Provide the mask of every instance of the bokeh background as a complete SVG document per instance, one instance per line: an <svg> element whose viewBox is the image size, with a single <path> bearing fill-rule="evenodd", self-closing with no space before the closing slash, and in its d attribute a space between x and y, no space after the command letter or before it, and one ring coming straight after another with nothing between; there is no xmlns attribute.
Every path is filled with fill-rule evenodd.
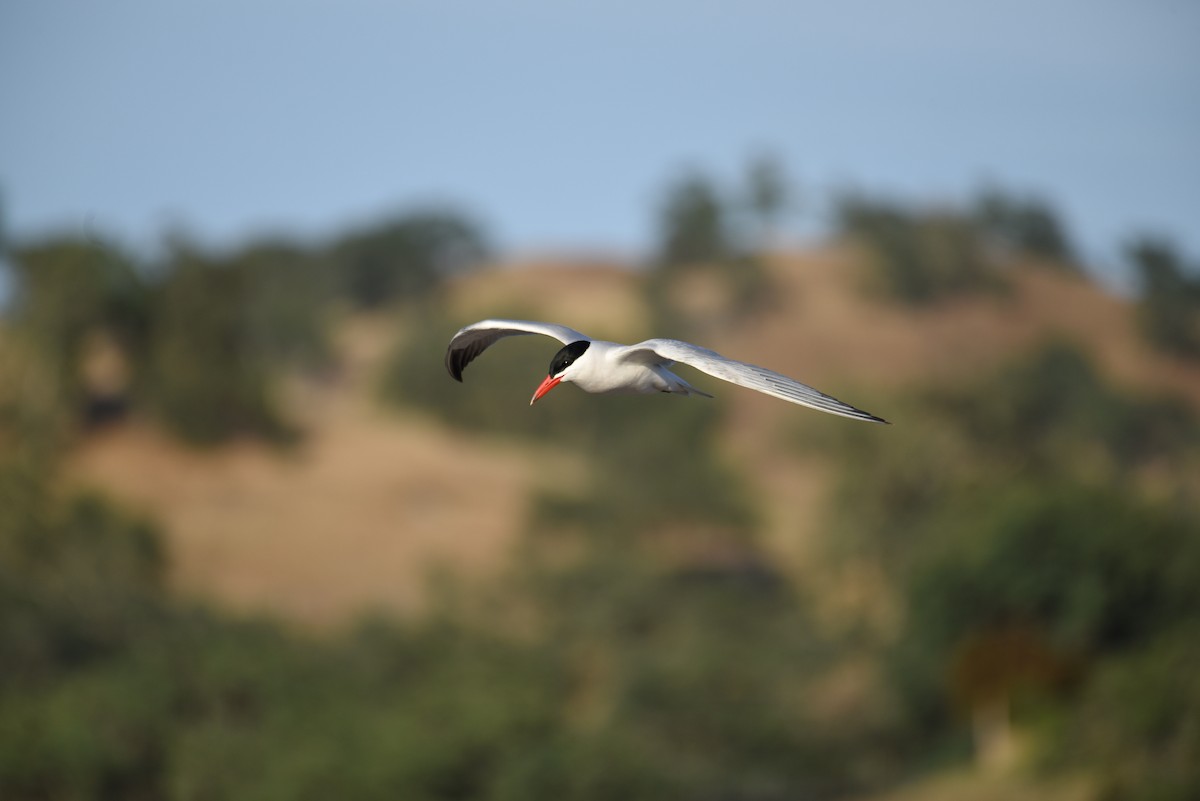
<svg viewBox="0 0 1200 801"><path fill-rule="evenodd" d="M1200 107L1200 8L1189 2L854 3L821 9L785 2L713 3L80 3L57 0L0 9L0 798L11 799L959 799L1193 799L1200 793ZM454 383L441 366L445 345L458 326L491 315L553 320L617 341L674 335L786 373L894 422L886 428L820 414L686 372L716 399L592 397L566 386L527 406L557 344L529 337L501 342Z"/></svg>

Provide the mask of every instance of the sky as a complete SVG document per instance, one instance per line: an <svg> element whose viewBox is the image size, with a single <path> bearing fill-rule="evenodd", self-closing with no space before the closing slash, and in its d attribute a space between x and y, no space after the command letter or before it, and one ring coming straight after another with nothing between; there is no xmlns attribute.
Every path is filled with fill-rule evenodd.
<svg viewBox="0 0 1200 801"><path fill-rule="evenodd" d="M790 230L799 236L828 222L833 194L850 188L928 204L963 202L988 183L1043 198L1057 209L1089 260L1102 271L1117 272L1122 245L1139 233L1167 237L1194 261L1200 252L1200 4L1192 0L938 0L811 2L796 0L606 0L421 0L318 2L314 0L11 0L0 5L0 221L15 240L63 231L114 236L134 247L151 247L172 230L221 248L274 232L315 239L356 223L431 205L451 205L477 218L503 250L640 255L652 246L657 211L669 181L694 168L735 191L750 158L770 152L784 165L797 190Z"/></svg>

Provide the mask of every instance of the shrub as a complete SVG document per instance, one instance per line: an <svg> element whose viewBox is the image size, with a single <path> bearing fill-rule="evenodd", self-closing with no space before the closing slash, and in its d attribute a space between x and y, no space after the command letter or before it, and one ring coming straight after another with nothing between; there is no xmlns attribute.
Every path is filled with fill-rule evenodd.
<svg viewBox="0 0 1200 801"><path fill-rule="evenodd" d="M1200 356L1200 278L1190 276L1180 257L1167 242L1151 238L1141 238L1129 246L1128 255L1138 272L1139 290L1138 317L1143 334L1151 344L1165 352L1184 357L1193 358Z"/></svg>

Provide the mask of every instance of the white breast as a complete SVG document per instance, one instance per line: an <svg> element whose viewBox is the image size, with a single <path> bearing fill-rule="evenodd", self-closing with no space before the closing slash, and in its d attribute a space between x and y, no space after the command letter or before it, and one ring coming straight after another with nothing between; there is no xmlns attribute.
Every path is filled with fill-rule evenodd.
<svg viewBox="0 0 1200 801"><path fill-rule="evenodd" d="M612 342L593 341L587 351L571 367L564 376L564 380L574 383L589 393L600 394L645 394L667 391L672 387L665 368L633 363L619 359L618 355L626 347Z"/></svg>

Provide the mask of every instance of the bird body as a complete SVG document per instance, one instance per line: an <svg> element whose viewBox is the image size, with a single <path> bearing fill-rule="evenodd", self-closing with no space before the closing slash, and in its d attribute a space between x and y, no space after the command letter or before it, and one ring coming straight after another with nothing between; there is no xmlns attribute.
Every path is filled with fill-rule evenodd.
<svg viewBox="0 0 1200 801"><path fill-rule="evenodd" d="M813 388L765 368L727 358L709 349L678 340L655 338L630 346L591 338L566 326L532 321L489 319L464 327L452 338L446 353L445 364L452 377L461 382L464 368L492 344L507 336L539 334L555 338L565 346L555 354L546 378L533 394L531 405L559 383L573 383L592 394L634 393L639 394L664 393L713 397L693 387L668 368L677 363L687 365L717 378L788 401L833 414L855 419L887 423L883 419L844 403Z"/></svg>
<svg viewBox="0 0 1200 801"><path fill-rule="evenodd" d="M570 366L570 381L591 394L648 394L660 392L689 395L694 394L706 395L669 370L670 361L661 359L653 350L640 349L660 340L652 340L637 346L627 346L602 340L591 340L587 351Z"/></svg>

